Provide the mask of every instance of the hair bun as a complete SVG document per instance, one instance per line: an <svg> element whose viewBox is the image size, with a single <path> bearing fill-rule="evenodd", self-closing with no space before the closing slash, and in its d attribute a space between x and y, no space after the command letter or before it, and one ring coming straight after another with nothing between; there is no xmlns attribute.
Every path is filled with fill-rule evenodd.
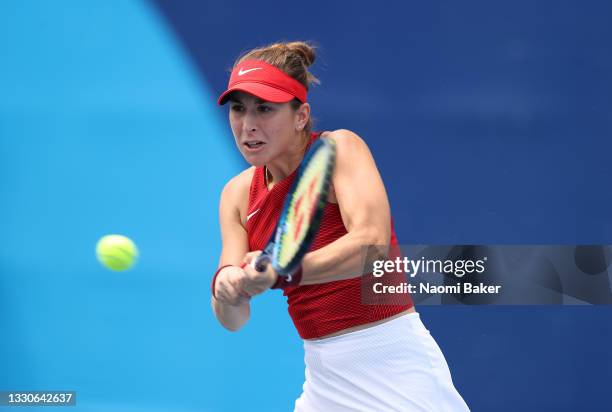
<svg viewBox="0 0 612 412"><path fill-rule="evenodd" d="M290 42L278 42L253 49L245 53L235 61L234 67L241 62L248 59L261 60L278 68L293 78L298 81L308 89L313 84L320 84L319 80L307 70L315 62L315 46L306 41L292 41Z"/></svg>
<svg viewBox="0 0 612 412"><path fill-rule="evenodd" d="M286 47L292 52L297 54L303 61L305 66L307 67L311 66L314 62L316 57L315 51L315 47L307 42L299 41L292 42L286 43Z"/></svg>

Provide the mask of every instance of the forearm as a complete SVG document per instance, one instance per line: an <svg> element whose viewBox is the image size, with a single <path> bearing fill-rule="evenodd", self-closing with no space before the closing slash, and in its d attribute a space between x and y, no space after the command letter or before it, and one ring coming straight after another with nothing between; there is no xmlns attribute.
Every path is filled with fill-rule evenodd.
<svg viewBox="0 0 612 412"><path fill-rule="evenodd" d="M303 274L300 284L305 285L315 284L361 276L368 263L366 259L366 250L371 251L366 247L376 245L378 254L386 254L388 249L389 237L379 232L363 230L350 232L322 248L306 254L302 263ZM371 257L367 256L369 261Z"/></svg>
<svg viewBox="0 0 612 412"><path fill-rule="evenodd" d="M250 313L250 303L248 302L236 306L223 303L212 297L211 300L211 304L216 317L223 327L231 331L236 331L243 327L249 319Z"/></svg>

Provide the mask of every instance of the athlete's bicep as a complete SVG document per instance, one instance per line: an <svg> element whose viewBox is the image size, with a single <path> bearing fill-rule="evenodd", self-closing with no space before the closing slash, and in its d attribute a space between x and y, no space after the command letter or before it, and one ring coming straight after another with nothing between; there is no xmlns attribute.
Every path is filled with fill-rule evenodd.
<svg viewBox="0 0 612 412"><path fill-rule="evenodd" d="M358 231L366 233L371 241L387 243L390 238L390 212L388 199L383 182L372 155L364 141L358 135L346 130L339 130L331 134L336 142L337 150L336 166L332 180L344 224L348 231Z"/></svg>
<svg viewBox="0 0 612 412"><path fill-rule="evenodd" d="M239 206L243 196L235 179L233 179L223 189L219 205L219 215L222 243L222 249L219 264L220 266L229 264L240 265L245 255L248 251L248 240L247 233L241 221Z"/></svg>

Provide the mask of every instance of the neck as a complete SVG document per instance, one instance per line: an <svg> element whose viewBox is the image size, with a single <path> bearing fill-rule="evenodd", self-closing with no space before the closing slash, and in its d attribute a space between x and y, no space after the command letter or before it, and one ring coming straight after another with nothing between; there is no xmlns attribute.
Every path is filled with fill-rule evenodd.
<svg viewBox="0 0 612 412"><path fill-rule="evenodd" d="M291 147L283 156L276 159L266 165L266 177L268 183L276 183L282 180L291 174L295 170L296 170L303 158L307 139L306 141L298 136L296 140L296 144Z"/></svg>

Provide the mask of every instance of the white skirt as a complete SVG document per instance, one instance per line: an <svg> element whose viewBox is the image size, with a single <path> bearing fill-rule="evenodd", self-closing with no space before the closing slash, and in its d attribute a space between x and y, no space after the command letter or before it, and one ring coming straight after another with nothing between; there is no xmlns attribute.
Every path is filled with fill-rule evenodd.
<svg viewBox="0 0 612 412"><path fill-rule="evenodd" d="M338 336L316 340L304 341L306 369L302 395L296 400L294 412L391 411L405 412L410 411L434 412L469 411L468 407L454 386L447 363L439 347L423 324L418 313L414 312L372 327Z"/></svg>

